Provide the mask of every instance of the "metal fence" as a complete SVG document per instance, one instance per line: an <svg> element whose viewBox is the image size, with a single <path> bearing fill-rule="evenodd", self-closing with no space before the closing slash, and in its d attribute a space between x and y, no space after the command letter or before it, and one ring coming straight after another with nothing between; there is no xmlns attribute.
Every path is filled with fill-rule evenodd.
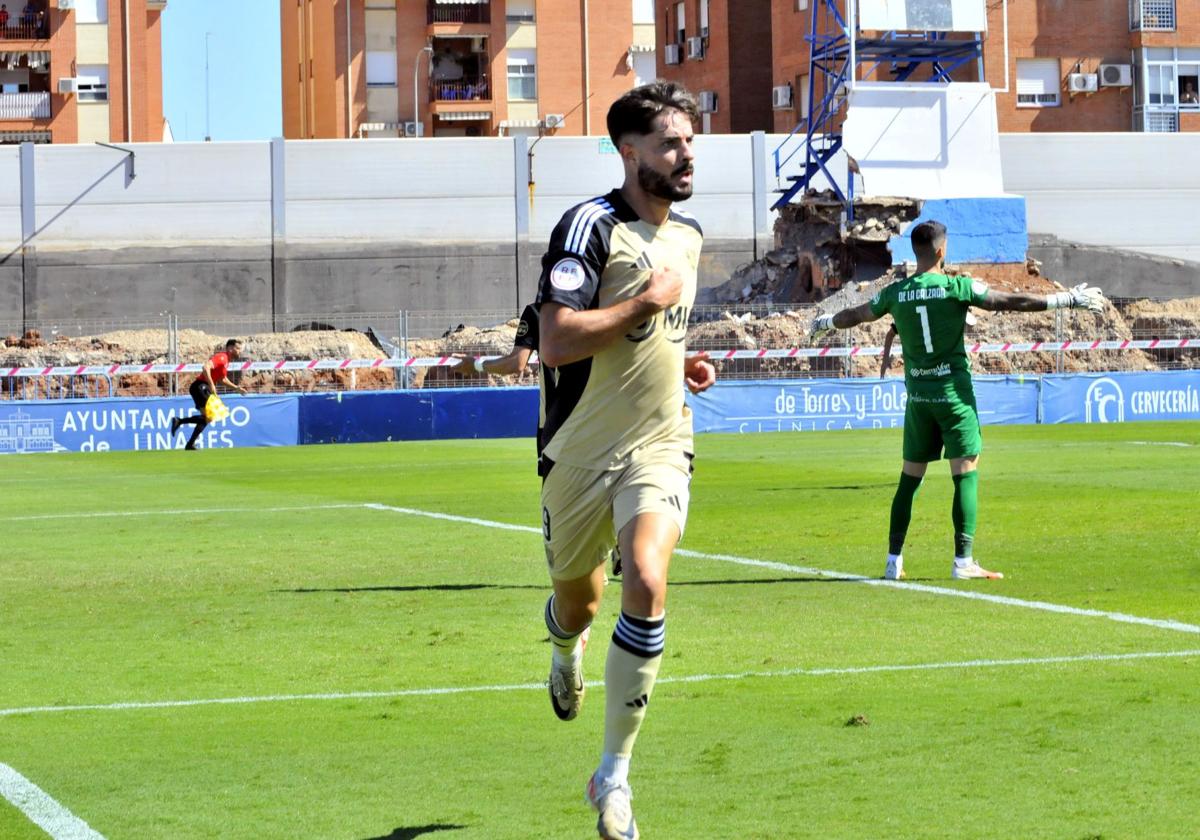
<svg viewBox="0 0 1200 840"><path fill-rule="evenodd" d="M169 313L157 319L26 323L27 330L0 322L7 347L0 348L0 399L11 400L184 394L197 372L169 368L202 363L231 337L244 340L243 359L256 363L254 371L236 371L229 377L255 393L487 386L536 383L536 365L512 377L476 375L469 365L458 368L452 356L500 356L511 350L517 327L517 312L476 310L355 313L301 313L282 316L237 316L186 320ZM1200 369L1200 298L1172 301L1118 298L1103 315L1071 310L1031 313L976 312L964 335L976 372L1025 374L1123 370ZM689 316L687 349L709 352L724 380L878 376L890 318L838 332L817 347L809 341L809 327L819 308L813 306L745 304L696 307ZM903 375L897 340L886 375ZM329 360L375 360L365 365L336 364ZM160 366L146 372L129 366Z"/></svg>

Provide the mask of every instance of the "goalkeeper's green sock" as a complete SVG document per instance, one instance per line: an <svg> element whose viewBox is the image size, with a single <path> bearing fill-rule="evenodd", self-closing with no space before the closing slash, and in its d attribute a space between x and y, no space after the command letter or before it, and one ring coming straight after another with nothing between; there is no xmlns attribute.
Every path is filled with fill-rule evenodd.
<svg viewBox="0 0 1200 840"><path fill-rule="evenodd" d="M897 489L892 502L889 532L889 553L893 555L901 555L911 518L913 501L922 482L922 477L917 477L902 472Z"/></svg>
<svg viewBox="0 0 1200 840"><path fill-rule="evenodd" d="M976 527L977 513L977 492L978 478L977 471L973 470L953 477L955 487L952 510L952 518L955 534L955 558L969 558L973 556L973 539Z"/></svg>

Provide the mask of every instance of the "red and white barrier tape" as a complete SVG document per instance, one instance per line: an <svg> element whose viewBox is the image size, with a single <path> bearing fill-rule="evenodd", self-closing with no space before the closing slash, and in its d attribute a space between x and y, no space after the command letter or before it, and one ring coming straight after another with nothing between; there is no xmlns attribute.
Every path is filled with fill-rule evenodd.
<svg viewBox="0 0 1200 840"><path fill-rule="evenodd" d="M1200 348L1200 338L1174 339L1111 340L979 343L967 345L965 350L970 354L1080 351L1166 350L1171 349ZM268 361L251 361L229 364L229 371L249 373L264 372L357 370L369 369L428 368L457 364L459 359L452 356L376 359L331 359ZM0 377L105 376L140 374L180 374L199 373L204 369L201 363L174 364L158 363L0 368ZM830 346L799 348L718 350L706 351L711 360L864 357L881 356L882 347ZM900 348L895 346L893 353L898 357Z"/></svg>

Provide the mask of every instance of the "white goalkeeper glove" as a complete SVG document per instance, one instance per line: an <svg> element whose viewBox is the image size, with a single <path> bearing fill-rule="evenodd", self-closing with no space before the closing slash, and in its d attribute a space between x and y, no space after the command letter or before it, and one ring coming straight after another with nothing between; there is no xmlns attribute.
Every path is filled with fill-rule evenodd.
<svg viewBox="0 0 1200 840"><path fill-rule="evenodd" d="M1105 300L1101 289L1083 283L1073 287L1068 291L1047 295L1047 309L1066 308L1085 308L1094 312L1099 312L1103 311Z"/></svg>
<svg viewBox="0 0 1200 840"><path fill-rule="evenodd" d="M815 343L819 341L835 331L836 327L833 324L833 315L829 314L823 314L813 320L810 330L810 343Z"/></svg>

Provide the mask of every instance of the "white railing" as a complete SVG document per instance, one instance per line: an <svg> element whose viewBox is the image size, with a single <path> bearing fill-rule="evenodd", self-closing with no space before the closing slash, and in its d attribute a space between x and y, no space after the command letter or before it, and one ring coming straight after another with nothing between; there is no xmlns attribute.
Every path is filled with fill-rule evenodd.
<svg viewBox="0 0 1200 840"><path fill-rule="evenodd" d="M1179 121L1178 110L1174 108L1148 107L1135 108L1136 122L1141 131L1149 133L1173 133L1179 131Z"/></svg>
<svg viewBox="0 0 1200 840"><path fill-rule="evenodd" d="M1130 0L1130 31L1173 31L1176 27L1176 5L1175 0Z"/></svg>
<svg viewBox="0 0 1200 840"><path fill-rule="evenodd" d="M0 120L25 120L51 117L50 92L34 92L32 93L0 93Z"/></svg>

